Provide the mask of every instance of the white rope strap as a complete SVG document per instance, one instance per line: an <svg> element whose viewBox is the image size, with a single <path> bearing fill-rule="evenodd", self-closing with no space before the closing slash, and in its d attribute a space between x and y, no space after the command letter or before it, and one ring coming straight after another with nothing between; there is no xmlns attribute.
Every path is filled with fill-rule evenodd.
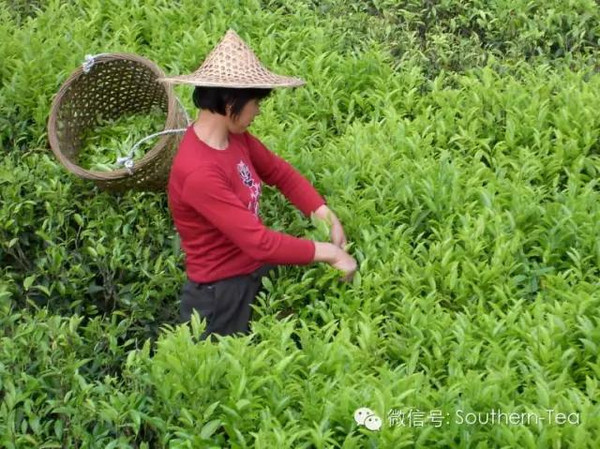
<svg viewBox="0 0 600 449"><path fill-rule="evenodd" d="M182 128L180 129L176 129L166 130L152 134L142 139L135 144L132 148L127 156L117 158L116 163L125 167L129 173L129 174L133 174L133 171L135 163L133 159L134 153L138 146L147 141L153 138L161 135L178 133L185 132L187 128Z"/></svg>
<svg viewBox="0 0 600 449"><path fill-rule="evenodd" d="M143 143L153 138L161 135L178 133L185 132L188 128L182 128L178 129L174 129L166 130L152 134L139 140L136 144L132 147L127 156L117 158L116 163L124 166L127 170L129 174L133 174L134 164L135 166L134 158L135 150ZM180 98L175 98L181 107L184 112L188 126L191 124L191 120L185 108L179 99Z"/></svg>
<svg viewBox="0 0 600 449"><path fill-rule="evenodd" d="M82 69L85 74L89 73L91 69L95 63L95 58L102 56L108 55L108 53L100 53L102 54L90 55L85 55L85 60L82 64Z"/></svg>

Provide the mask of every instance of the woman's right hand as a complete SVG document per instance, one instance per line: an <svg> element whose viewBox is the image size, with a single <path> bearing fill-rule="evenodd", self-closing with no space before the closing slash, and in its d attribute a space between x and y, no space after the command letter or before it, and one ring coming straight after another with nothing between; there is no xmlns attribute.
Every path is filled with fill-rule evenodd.
<svg viewBox="0 0 600 449"><path fill-rule="evenodd" d="M355 259L349 254L345 250L339 249L338 257L335 262L330 264L335 268L344 272L344 275L341 280L345 282L351 281L357 269L357 263Z"/></svg>
<svg viewBox="0 0 600 449"><path fill-rule="evenodd" d="M315 242L315 252L314 261L321 262L327 262L333 267L344 272L344 276L340 280L347 282L351 281L357 269L357 262L353 257L344 250L330 243L322 242Z"/></svg>

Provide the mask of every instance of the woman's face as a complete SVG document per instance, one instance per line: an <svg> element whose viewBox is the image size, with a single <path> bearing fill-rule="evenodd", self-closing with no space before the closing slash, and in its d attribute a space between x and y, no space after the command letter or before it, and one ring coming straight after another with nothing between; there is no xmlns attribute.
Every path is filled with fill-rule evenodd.
<svg viewBox="0 0 600 449"><path fill-rule="evenodd" d="M227 116L229 119L229 131L233 133L243 133L249 127L256 116L260 114L260 109L259 100L253 99L246 103L242 110L237 118L232 117L228 111Z"/></svg>

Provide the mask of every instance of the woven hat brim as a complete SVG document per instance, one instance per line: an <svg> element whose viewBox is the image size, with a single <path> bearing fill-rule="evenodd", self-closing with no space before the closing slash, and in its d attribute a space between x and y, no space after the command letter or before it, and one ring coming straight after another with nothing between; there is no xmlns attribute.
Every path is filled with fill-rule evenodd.
<svg viewBox="0 0 600 449"><path fill-rule="evenodd" d="M272 76L270 80L258 81L225 80L215 80L203 79L193 75L183 75L179 76L158 78L158 81L173 84L185 84L198 86L215 87L246 88L266 88L289 87L296 87L304 85L305 81L298 78L278 76Z"/></svg>

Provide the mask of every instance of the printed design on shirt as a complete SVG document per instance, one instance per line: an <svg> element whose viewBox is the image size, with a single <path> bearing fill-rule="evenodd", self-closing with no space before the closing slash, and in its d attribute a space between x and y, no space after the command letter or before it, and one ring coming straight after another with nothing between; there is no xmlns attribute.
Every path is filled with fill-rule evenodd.
<svg viewBox="0 0 600 449"><path fill-rule="evenodd" d="M241 159L237 165L237 169L239 174L242 181L250 190L250 201L248 205L248 209L252 211L258 217L258 207L259 199L261 192L261 183L254 180L248 167Z"/></svg>

